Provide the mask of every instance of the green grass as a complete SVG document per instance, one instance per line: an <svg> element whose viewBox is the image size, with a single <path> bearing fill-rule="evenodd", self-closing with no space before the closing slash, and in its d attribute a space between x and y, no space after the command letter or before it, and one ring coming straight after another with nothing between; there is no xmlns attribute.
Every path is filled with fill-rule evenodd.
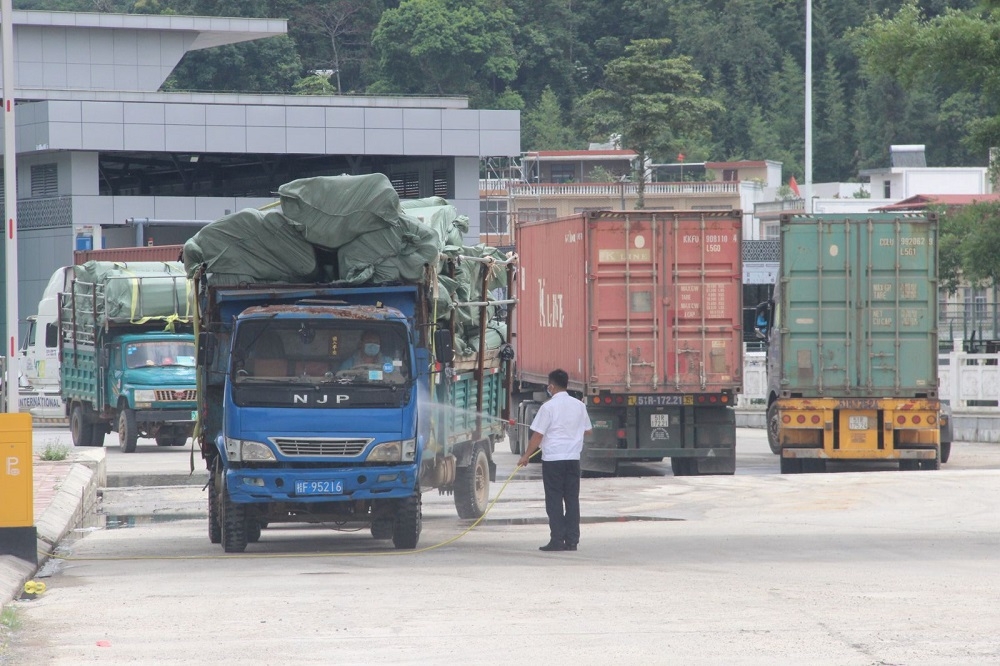
<svg viewBox="0 0 1000 666"><path fill-rule="evenodd" d="M16 610L12 607L5 607L0 614L0 662L2 662L4 655L8 653L10 635L21 628L21 622Z"/></svg>
<svg viewBox="0 0 1000 666"><path fill-rule="evenodd" d="M61 461L66 459L70 449L66 446L51 442L46 444L45 448L40 455L40 459L44 461Z"/></svg>

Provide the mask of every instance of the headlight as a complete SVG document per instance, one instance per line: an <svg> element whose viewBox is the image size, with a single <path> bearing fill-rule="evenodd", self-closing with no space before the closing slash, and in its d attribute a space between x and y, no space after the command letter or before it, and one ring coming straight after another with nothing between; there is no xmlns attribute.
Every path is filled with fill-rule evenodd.
<svg viewBox="0 0 1000 666"><path fill-rule="evenodd" d="M265 444L259 442L230 438L225 438L226 451L228 459L235 462L263 462L276 461L273 451Z"/></svg>
<svg viewBox="0 0 1000 666"><path fill-rule="evenodd" d="M155 401L155 390L138 390L138 389L134 391L134 397L135 401L140 402L151 402Z"/></svg>
<svg viewBox="0 0 1000 666"><path fill-rule="evenodd" d="M374 447L365 460L371 462L389 462L412 461L415 459L416 442L413 438L408 440L384 442Z"/></svg>

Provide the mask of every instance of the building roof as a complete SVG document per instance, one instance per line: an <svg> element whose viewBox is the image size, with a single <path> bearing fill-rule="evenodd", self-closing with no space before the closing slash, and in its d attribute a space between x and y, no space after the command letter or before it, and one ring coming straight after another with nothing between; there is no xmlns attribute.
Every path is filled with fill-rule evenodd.
<svg viewBox="0 0 1000 666"><path fill-rule="evenodd" d="M767 165L767 161L760 160L762 161L743 161L721 162L705 162L705 167L711 169L734 168L765 168Z"/></svg>
<svg viewBox="0 0 1000 666"><path fill-rule="evenodd" d="M564 150L542 151L532 151L525 153L524 159L535 161L595 160L620 159L632 160L637 158L638 154L633 150L616 149L614 150Z"/></svg>
<svg viewBox="0 0 1000 666"><path fill-rule="evenodd" d="M886 212L893 211L923 210L931 206L939 205L948 206L965 206L977 203L996 202L1000 201L1000 192L991 194L918 194L890 205L879 207L873 210Z"/></svg>

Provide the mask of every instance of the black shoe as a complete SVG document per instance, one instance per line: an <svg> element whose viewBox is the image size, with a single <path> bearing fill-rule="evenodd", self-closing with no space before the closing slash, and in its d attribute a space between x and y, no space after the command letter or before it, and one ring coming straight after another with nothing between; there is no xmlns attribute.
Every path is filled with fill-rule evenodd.
<svg viewBox="0 0 1000 666"><path fill-rule="evenodd" d="M556 551L563 551L567 549L563 542L556 542L550 541L547 545L538 548L541 551L549 552Z"/></svg>
<svg viewBox="0 0 1000 666"><path fill-rule="evenodd" d="M564 547L564 550L569 551L577 551L577 544L571 544L567 543Z"/></svg>

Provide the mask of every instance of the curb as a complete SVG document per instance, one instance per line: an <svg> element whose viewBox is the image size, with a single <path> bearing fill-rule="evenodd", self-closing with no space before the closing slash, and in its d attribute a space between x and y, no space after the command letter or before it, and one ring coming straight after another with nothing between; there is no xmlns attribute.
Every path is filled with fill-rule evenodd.
<svg viewBox="0 0 1000 666"><path fill-rule="evenodd" d="M157 473L122 473L109 475L102 487L111 488L167 486L205 486L208 482L209 476L207 470L202 469L191 473L169 473L165 472Z"/></svg>
<svg viewBox="0 0 1000 666"><path fill-rule="evenodd" d="M87 515L95 511L98 500L98 490L106 479L106 464L104 449L94 449L84 452L79 452L66 477L60 485L57 493L35 525L38 534L37 545L39 554L37 566L13 556L0 556L0 607L4 607L18 597L23 587L50 558L43 553L52 552L62 539L80 524Z"/></svg>

